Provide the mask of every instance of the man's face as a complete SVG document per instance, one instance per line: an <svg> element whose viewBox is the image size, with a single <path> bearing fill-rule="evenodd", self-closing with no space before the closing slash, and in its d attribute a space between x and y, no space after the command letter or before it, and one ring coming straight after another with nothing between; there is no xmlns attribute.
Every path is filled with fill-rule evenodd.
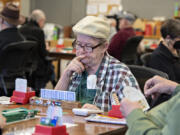
<svg viewBox="0 0 180 135"><path fill-rule="evenodd" d="M127 28L125 27L129 26L129 24L128 20L124 19L126 18L121 18L123 19L120 19L119 26L120 29Z"/></svg>
<svg viewBox="0 0 180 135"><path fill-rule="evenodd" d="M83 55L86 57L80 61L86 66L84 67L90 67L96 65L96 63L97 63L102 59L100 59L104 53L106 49L104 45L102 45L103 43L101 44L98 40L86 35L79 34L77 35L76 44L76 55L79 56ZM95 48L93 50L93 47L97 47Z"/></svg>
<svg viewBox="0 0 180 135"><path fill-rule="evenodd" d="M41 20L40 18L39 24L40 28L43 28L46 20L47 19L43 18Z"/></svg>

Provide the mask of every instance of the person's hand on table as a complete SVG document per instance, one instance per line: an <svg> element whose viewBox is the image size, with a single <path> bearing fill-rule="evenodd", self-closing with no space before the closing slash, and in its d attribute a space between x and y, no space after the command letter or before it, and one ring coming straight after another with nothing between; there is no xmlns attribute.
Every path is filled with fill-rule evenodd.
<svg viewBox="0 0 180 135"><path fill-rule="evenodd" d="M97 106L92 104L87 103L83 105L82 108L86 109L99 110L100 110Z"/></svg>
<svg viewBox="0 0 180 135"><path fill-rule="evenodd" d="M160 94L164 93L169 94L171 94L177 86L178 84L178 83L168 80L159 76L156 76L152 78L147 81L146 82L144 88L144 93L146 97L150 96L151 94L152 99L153 99L157 98Z"/></svg>
<svg viewBox="0 0 180 135"><path fill-rule="evenodd" d="M0 128L2 129L6 124L6 119L1 113L0 115Z"/></svg>
<svg viewBox="0 0 180 135"><path fill-rule="evenodd" d="M139 102L133 102L126 98L123 98L120 103L120 110L123 116L126 117L134 110L139 108L143 108L142 107Z"/></svg>

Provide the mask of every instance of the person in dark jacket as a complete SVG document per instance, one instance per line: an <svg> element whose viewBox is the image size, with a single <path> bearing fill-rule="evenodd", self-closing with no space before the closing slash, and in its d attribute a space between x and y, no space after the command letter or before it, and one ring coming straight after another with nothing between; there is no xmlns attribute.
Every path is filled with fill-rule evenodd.
<svg viewBox="0 0 180 135"><path fill-rule="evenodd" d="M133 28L132 27L133 22L135 21L135 17L132 14L124 12L119 16L120 18L119 27L120 29L112 38L108 48L108 53L112 56L118 59L119 60L121 60L121 53L123 49L123 48L125 45L127 40L131 37L135 36L135 32Z"/></svg>
<svg viewBox="0 0 180 135"><path fill-rule="evenodd" d="M155 49L151 55L151 59L147 62L147 66L155 69L159 70L168 74L170 80L180 83L180 60L177 49L178 48L175 48L180 46L180 21L178 20L173 19L169 19L165 21L161 28L161 34L163 38L158 47L158 48ZM158 97L154 103L154 106L159 104L167 100L172 96L170 95L162 95Z"/></svg>
<svg viewBox="0 0 180 135"><path fill-rule="evenodd" d="M17 25L20 24L20 21L19 8L15 5L11 3L8 3L3 9L0 14L0 54L1 52L3 47L4 47L9 44L14 42L23 41L24 39L22 35L20 33L17 28Z"/></svg>
<svg viewBox="0 0 180 135"><path fill-rule="evenodd" d="M36 41L38 45L38 51L39 55L38 66L35 72L33 72L31 81L30 82L31 87L33 87L37 92L37 96L39 93L40 88L44 88L45 87L47 82L50 80L52 81L54 86L55 86L56 82L54 80L55 76L54 73L54 69L51 63L51 62L46 60L47 52L46 48L45 37L44 33L42 29L44 25L46 18L44 12L41 10L38 9L33 11L30 17L29 22L25 23L21 28L20 26L20 31L23 35L28 40Z"/></svg>
<svg viewBox="0 0 180 135"><path fill-rule="evenodd" d="M179 57L177 49L174 47L179 46L180 46L180 21L178 20L173 19L169 19L165 21L161 28L161 34L163 38L163 41L161 41L157 49L153 52L151 56L151 60L148 62L148 66L164 72L168 74L170 80L180 83L180 57Z"/></svg>
<svg viewBox="0 0 180 135"><path fill-rule="evenodd" d="M44 58L47 54L46 46L45 41L45 37L44 33L42 29L44 25L46 18L44 13L40 10L34 10L32 13L31 17L30 15L30 20L19 28L20 32L24 35L27 40L32 40L37 42L38 44L39 55L44 59Z"/></svg>

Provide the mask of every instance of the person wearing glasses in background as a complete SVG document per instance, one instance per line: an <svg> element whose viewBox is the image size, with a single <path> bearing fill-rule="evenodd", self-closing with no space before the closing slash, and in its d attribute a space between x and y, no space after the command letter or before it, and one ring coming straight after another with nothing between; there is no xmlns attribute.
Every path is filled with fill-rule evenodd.
<svg viewBox="0 0 180 135"><path fill-rule="evenodd" d="M116 92L120 101L122 97L122 91L125 86L130 86L139 89L138 83L137 82L133 75L130 71L127 66L116 59L112 57L106 52L108 45L107 39L109 35L110 27L107 21L102 18L91 16L87 16L81 20L73 27L73 31L76 35L76 39L74 42L74 46L76 49L76 56L70 63L66 68L55 88L57 90L67 90L76 92L76 100L82 102L83 108L94 109L100 109L106 111L111 110L112 101L111 96L112 92ZM96 89L87 89L87 79L89 75L95 75L95 78L97 78L96 85Z"/></svg>

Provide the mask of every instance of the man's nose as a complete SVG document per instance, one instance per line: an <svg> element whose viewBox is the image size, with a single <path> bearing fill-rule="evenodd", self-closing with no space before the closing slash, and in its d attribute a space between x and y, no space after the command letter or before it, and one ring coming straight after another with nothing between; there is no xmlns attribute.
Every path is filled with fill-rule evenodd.
<svg viewBox="0 0 180 135"><path fill-rule="evenodd" d="M78 50L79 54L83 54L83 55L87 53L88 52L86 52L84 47L82 47L82 48Z"/></svg>

